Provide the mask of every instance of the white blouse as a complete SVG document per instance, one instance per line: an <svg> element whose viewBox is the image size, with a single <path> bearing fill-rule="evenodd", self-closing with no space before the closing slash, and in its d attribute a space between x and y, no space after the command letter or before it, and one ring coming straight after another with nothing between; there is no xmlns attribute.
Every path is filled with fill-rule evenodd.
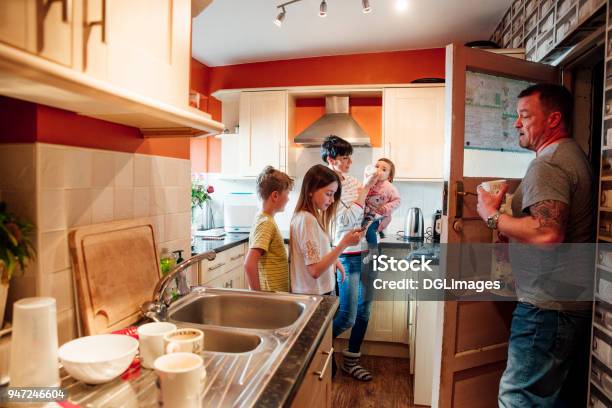
<svg viewBox="0 0 612 408"><path fill-rule="evenodd" d="M322 229L314 215L306 211L299 211L293 215L290 227L290 261L291 289L293 293L310 294L324 294L335 290L335 263L320 275L318 279L313 278L307 271L307 265L318 263L323 257L331 251L331 246L330 239L326 232Z"/></svg>

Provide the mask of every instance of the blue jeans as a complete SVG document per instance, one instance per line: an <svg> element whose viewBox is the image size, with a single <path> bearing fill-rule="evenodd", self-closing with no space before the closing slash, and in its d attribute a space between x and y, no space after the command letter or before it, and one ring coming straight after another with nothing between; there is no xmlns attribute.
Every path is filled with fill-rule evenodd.
<svg viewBox="0 0 612 408"><path fill-rule="evenodd" d="M366 333L370 315L373 293L372 281L374 280L371 263L363 265L361 255L344 255L339 258L346 272L346 278L344 282L341 282L341 274L337 274L337 279L340 301L339 308L334 318L333 325L333 337L335 338L350 328L352 328L349 340L349 352L358 353Z"/></svg>
<svg viewBox="0 0 612 408"><path fill-rule="evenodd" d="M380 220L375 220L377 221L372 222L368 228L365 235L366 241L369 247L370 246L377 245L378 241L377 235L377 231L380 224Z"/></svg>
<svg viewBox="0 0 612 408"><path fill-rule="evenodd" d="M589 356L591 311L559 311L542 309L527 303L518 303L513 315L509 344L507 365L500 382L498 400L499 407L509 408L520 407L579 407L586 406Z"/></svg>

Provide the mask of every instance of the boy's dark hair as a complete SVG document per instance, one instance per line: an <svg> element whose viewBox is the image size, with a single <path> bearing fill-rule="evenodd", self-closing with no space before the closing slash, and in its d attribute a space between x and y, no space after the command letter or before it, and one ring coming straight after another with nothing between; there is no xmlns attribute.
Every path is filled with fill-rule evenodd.
<svg viewBox="0 0 612 408"><path fill-rule="evenodd" d="M338 156L350 156L353 152L353 148L351 144L345 140L335 135L327 136L321 145L321 157L324 163L328 165L327 158L330 157L334 159Z"/></svg>
<svg viewBox="0 0 612 408"><path fill-rule="evenodd" d="M256 182L258 195L262 200L266 200L275 191L282 192L285 190L289 190L293 188L294 181L285 173L275 169L271 166L266 166L258 176Z"/></svg>
<svg viewBox="0 0 612 408"><path fill-rule="evenodd" d="M545 110L547 110L549 113L557 111L561 113L562 120L566 130L569 131L571 125L573 113L573 97L570 91L562 85L542 83L540 84L533 85L523 90L518 96L519 99L525 97L537 94L539 95L539 100Z"/></svg>
<svg viewBox="0 0 612 408"><path fill-rule="evenodd" d="M395 166L393 162L390 159L386 158L381 158L377 160L380 161L387 163L389 165L390 169L388 181L392 183L394 179L395 173Z"/></svg>

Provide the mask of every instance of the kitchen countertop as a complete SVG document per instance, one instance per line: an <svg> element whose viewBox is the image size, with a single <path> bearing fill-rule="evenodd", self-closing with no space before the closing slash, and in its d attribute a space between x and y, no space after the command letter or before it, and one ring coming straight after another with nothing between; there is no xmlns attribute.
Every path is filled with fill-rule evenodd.
<svg viewBox="0 0 612 408"><path fill-rule="evenodd" d="M290 405L303 379L309 365L338 307L338 298L331 296L323 296L321 301L274 373L253 405L257 407L277 407ZM157 391L155 385L155 375L153 371L140 368L139 364L134 364L119 378L105 384L97 385L87 385L74 380L62 369L60 374L62 378L62 387L66 389L69 395L68 401L82 407L106 407L111 401L118 406L133 406L152 407L157 406Z"/></svg>

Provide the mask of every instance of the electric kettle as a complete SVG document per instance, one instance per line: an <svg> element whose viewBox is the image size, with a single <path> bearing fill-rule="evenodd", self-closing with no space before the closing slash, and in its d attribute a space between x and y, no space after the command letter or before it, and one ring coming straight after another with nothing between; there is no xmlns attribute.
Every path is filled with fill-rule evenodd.
<svg viewBox="0 0 612 408"><path fill-rule="evenodd" d="M404 229L404 239L410 241L424 241L424 224L422 212L420 208L416 207L413 207L408 210L405 220Z"/></svg>

